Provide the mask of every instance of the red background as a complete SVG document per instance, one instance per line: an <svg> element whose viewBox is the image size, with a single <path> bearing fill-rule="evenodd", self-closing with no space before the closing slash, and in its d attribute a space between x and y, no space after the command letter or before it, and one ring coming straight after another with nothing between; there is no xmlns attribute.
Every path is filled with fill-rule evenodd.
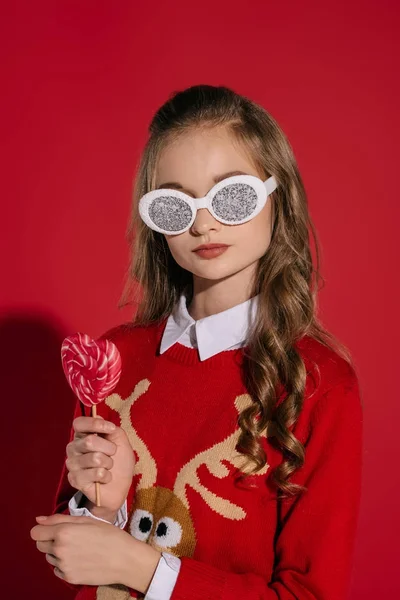
<svg viewBox="0 0 400 600"><path fill-rule="evenodd" d="M28 534L36 515L49 512L64 457L73 403L62 374L59 353L62 337L79 329L98 337L106 328L130 317L130 312L116 309L129 259L125 238L134 170L152 114L172 91L197 83L225 84L261 103L279 122L292 143L309 196L310 208L322 243L325 286L320 295L321 316L325 324L352 349L362 386L365 415L363 495L350 596L352 600L399 597L398 561L399 513L398 445L393 434L400 415L396 371L398 328L398 183L398 152L394 132L399 130L399 3L387 0L356 2L209 2L62 1L1 3L2 93L1 253L0 321L3 417L1 461L3 478L2 597L70 599L72 593L54 576Z"/></svg>

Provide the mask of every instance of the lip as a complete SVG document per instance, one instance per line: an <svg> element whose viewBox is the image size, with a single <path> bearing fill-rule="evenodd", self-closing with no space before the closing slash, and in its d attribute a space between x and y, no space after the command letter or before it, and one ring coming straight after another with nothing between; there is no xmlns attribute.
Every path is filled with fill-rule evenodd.
<svg viewBox="0 0 400 600"><path fill-rule="evenodd" d="M226 247L224 248L230 247L226 244L216 243L212 243L210 244L206 244L200 245L193 250L193 252L195 252L199 250L210 250L214 248L221 248Z"/></svg>
<svg viewBox="0 0 400 600"><path fill-rule="evenodd" d="M223 244L218 244L207 244L199 246L193 251L198 257L202 259L209 260L217 257L223 254L229 247L229 245Z"/></svg>

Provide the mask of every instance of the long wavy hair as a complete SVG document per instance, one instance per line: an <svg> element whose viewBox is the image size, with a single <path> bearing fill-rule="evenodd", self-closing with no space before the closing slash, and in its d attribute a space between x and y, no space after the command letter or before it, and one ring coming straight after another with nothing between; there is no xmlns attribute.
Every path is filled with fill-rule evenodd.
<svg viewBox="0 0 400 600"><path fill-rule="evenodd" d="M260 294L257 315L243 352L242 366L244 379L253 403L238 416L238 425L241 430L237 448L249 459L250 467L242 477L254 474L265 466L267 458L260 441L260 433L267 427L274 432L272 442L285 458L269 476L281 497L292 496L308 488L290 482L289 477L305 462L305 448L290 430L297 420L303 407L306 377L304 362L295 343L306 334L339 353L347 362L352 363L350 351L324 328L317 317L317 294L324 281L320 273L320 252L317 234L309 214L306 193L292 149L287 138L273 117L260 105L224 86L197 85L175 93L158 109L149 126L149 137L141 156L134 182L132 210L127 232L131 255L131 261L120 305L136 304L135 324L148 325L168 317L181 294L192 291L192 274L178 265L172 256L164 235L153 231L143 223L138 212L138 201L142 195L154 189L157 160L162 150L181 135L198 128L225 127L235 139L244 144L264 178L274 175L279 186L272 194L274 221L272 236L267 252L260 258L254 282L253 295ZM310 232L314 240L316 263L314 268L310 244ZM286 396L279 403L277 390L282 385Z"/></svg>

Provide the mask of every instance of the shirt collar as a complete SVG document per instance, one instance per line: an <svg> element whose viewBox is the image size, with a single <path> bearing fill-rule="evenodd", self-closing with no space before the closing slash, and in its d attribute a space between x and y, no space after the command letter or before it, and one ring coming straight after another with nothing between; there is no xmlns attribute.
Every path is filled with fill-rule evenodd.
<svg viewBox="0 0 400 600"><path fill-rule="evenodd" d="M254 320L257 309L259 296L258 295L244 302L226 310L195 321L187 311L186 298L183 293L174 309L168 318L161 341L160 350L161 354L187 335L189 329L194 325L196 339L199 355L201 361L239 344L244 344L246 340L250 326Z"/></svg>

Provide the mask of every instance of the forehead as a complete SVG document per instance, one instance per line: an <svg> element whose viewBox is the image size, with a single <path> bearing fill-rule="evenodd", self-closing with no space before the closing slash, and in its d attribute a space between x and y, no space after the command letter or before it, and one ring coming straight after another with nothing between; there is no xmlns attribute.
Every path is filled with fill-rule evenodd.
<svg viewBox="0 0 400 600"><path fill-rule="evenodd" d="M202 130L198 129L182 134L175 140L167 144L161 152L157 162L155 173L155 188L166 182L178 182L182 187L199 188L211 187L216 177L222 174L234 171L240 171L244 173L260 177L260 172L254 164L247 148L240 144L226 128L214 128Z"/></svg>

